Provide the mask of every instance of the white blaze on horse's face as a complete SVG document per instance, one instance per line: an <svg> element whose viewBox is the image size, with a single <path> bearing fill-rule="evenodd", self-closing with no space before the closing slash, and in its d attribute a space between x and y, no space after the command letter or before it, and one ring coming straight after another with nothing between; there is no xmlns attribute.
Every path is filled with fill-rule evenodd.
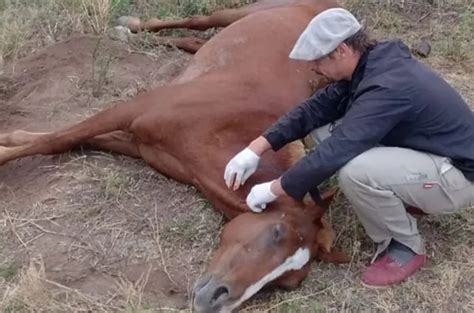
<svg viewBox="0 0 474 313"><path fill-rule="evenodd" d="M313 223L304 221L306 227L301 227L301 222L296 228L293 220L280 213L265 212L264 214L258 214L248 213L238 216L227 224L222 232L220 245L212 260L207 273L196 283L195 290L194 308L198 312L230 312L238 307L264 287L269 284L288 288L297 286L306 275L308 270L307 265L311 257L311 247L314 233L311 227Z"/></svg>
<svg viewBox="0 0 474 313"><path fill-rule="evenodd" d="M241 298L235 303L228 307L224 307L220 312L230 312L241 305L245 301L255 294L270 282L282 276L283 274L293 270L300 270L309 262L310 258L310 252L308 248L299 248L295 253L295 254L287 258L284 263L280 265L256 283L247 288Z"/></svg>

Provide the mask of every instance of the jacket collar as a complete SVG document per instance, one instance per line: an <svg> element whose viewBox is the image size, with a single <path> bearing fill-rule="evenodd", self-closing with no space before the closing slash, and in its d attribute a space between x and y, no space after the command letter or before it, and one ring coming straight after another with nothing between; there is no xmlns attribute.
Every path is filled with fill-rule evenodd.
<svg viewBox="0 0 474 313"><path fill-rule="evenodd" d="M350 83L350 93L353 94L362 80L364 76L367 63L370 51L373 49L373 46L367 49L360 58L358 63L354 71L351 82Z"/></svg>

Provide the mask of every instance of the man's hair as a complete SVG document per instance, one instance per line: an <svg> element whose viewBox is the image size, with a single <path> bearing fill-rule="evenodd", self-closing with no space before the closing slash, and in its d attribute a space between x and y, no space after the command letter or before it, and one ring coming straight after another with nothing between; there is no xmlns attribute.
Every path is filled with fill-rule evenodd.
<svg viewBox="0 0 474 313"><path fill-rule="evenodd" d="M355 50L359 52L361 54L365 53L370 47L374 46L377 42L375 39L371 38L367 32L363 29L360 29L359 31L345 40L344 41L347 45L351 47Z"/></svg>

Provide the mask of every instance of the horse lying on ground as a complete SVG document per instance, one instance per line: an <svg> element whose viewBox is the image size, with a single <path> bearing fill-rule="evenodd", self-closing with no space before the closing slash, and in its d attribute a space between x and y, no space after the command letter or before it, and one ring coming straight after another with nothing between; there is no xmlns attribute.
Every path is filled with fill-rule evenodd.
<svg viewBox="0 0 474 313"><path fill-rule="evenodd" d="M334 0L277 0L259 2L237 9L219 11L208 17L195 17L179 21L165 21L153 20L142 24L138 19L120 19L134 31L155 31L171 27L185 27L199 30L217 26L225 28L207 42L191 38L177 39L175 44L196 53L188 67L168 85L151 90L123 103L119 103L71 127L53 133L33 133L20 130L0 135L0 165L12 160L31 155L61 153L81 145L141 158L158 171L180 182L196 186L214 206L229 219L221 235L220 245L213 257L206 274L196 283L194 305L198 312L232 311L266 285L295 289L307 275L311 260L316 258L339 262L341 256L331 249L334 236L331 227L322 220L324 205L315 203L308 199L298 202L286 196L271 204L263 214L251 213L244 201L252 185L276 178L304 155L304 146L298 142L292 143L277 153L268 153L262 158L259 169L243 188L235 192L227 188L223 178L224 168L230 158L290 109L311 95L315 88L320 88L325 84L311 69L309 63L290 60L287 55L308 22L318 13L328 8L338 6Z"/></svg>

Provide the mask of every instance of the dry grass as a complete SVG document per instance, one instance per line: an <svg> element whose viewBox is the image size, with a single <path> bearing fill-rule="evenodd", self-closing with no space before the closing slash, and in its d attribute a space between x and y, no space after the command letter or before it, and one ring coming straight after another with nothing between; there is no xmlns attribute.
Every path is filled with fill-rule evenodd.
<svg viewBox="0 0 474 313"><path fill-rule="evenodd" d="M63 40L75 32L84 33L104 34L119 15L132 14L145 18L155 17L166 18L173 18L189 16L197 14L205 14L219 8L236 6L240 4L254 2L253 0L160 0L156 1L148 0L138 1L132 5L132 0L0 0L0 55L2 59L9 60L24 56L44 45ZM179 34L180 30L174 33Z"/></svg>
<svg viewBox="0 0 474 313"><path fill-rule="evenodd" d="M157 312L188 311L192 284L204 269L217 243L223 220L194 188L179 184L158 174L142 162L123 157L101 153L71 153L62 156L42 170L48 182L35 178L32 185L46 184L34 192L28 192L28 186L14 191L0 182L0 248L0 309L5 312ZM423 218L419 225L426 239L431 258L430 265L405 284L385 291L371 291L360 286L358 279L374 248L342 195L339 195L328 214L329 221L336 226L338 247L351 254L353 260L347 265L316 264L300 289L290 292L261 293L246 305L243 311L250 312L402 311L431 312L474 312L474 227L474 212L467 210L451 216ZM12 62L42 46L65 39L73 32L105 34L116 16L124 14L166 18L206 13L220 7L235 5L237 0L192 1L148 0L137 1L117 0L103 1L81 0L0 0L0 53L7 62ZM432 55L423 61L440 71L473 104L474 98L472 87L474 10L471 0L435 1L433 6L424 1L391 1L347 0L347 5L362 17L377 37L401 37L411 44L428 35L433 45ZM103 99L116 91L110 85L114 58L98 46L91 61L92 69L88 83L81 85L85 93ZM130 46L159 60L157 49L142 42L141 46ZM114 97L128 98L138 92L138 87L131 91Z"/></svg>

